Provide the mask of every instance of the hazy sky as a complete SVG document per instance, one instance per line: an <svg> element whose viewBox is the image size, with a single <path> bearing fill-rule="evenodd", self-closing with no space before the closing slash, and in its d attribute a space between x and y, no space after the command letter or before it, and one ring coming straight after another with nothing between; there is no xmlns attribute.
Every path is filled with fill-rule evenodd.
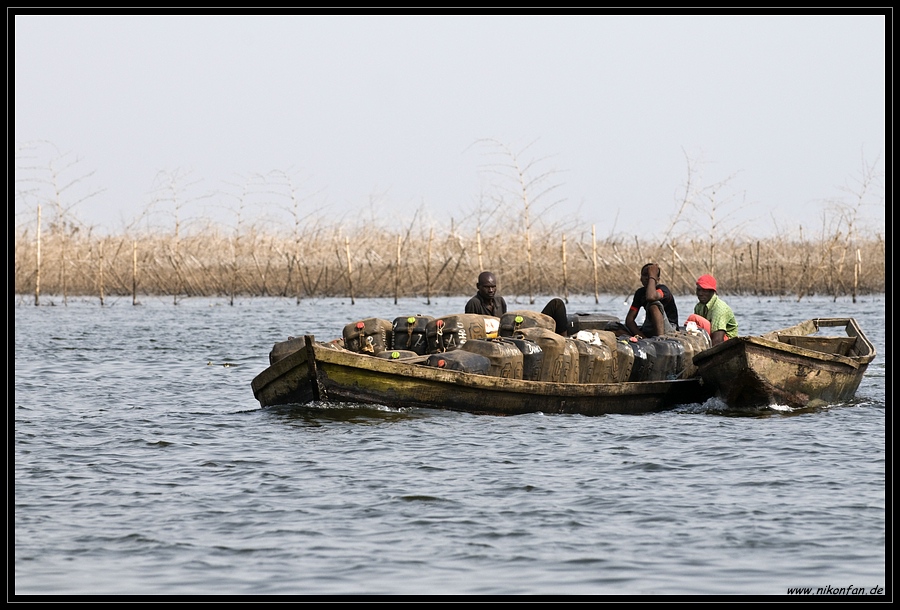
<svg viewBox="0 0 900 610"><path fill-rule="evenodd" d="M734 222L759 235L800 226L820 228L826 201L854 202L841 188L852 188L867 164L884 174L886 97L886 16L248 16L15 16L15 21L14 90L15 141L19 150L43 141L78 159L77 170L104 191L77 206L78 217L114 230L147 206L159 172L189 176L193 188L221 192L247 176L278 170L303 178L301 195L336 218L378 212L399 217L421 208L436 224L474 208L491 189L484 166L499 148L478 143L488 138L504 145L549 177L543 182L562 203L551 213L597 225L598 234L651 232L664 228L684 194L688 158L693 159L696 187L726 181L717 195ZM862 206L866 226L883 233L885 224L883 179ZM35 202L16 200L17 211Z"/></svg>

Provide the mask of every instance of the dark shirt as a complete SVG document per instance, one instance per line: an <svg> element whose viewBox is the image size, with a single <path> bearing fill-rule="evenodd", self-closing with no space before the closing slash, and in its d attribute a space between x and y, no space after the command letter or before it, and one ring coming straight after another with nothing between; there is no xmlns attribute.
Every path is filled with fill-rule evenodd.
<svg viewBox="0 0 900 610"><path fill-rule="evenodd" d="M475 294L465 305L465 313L470 314L478 314L496 317L500 317L507 312L507 306L504 298L500 296L496 296L487 301L483 300L479 294ZM489 305L493 307L490 310L488 307Z"/></svg>
<svg viewBox="0 0 900 610"><path fill-rule="evenodd" d="M676 304L673 296L669 289L664 285L658 283L657 290L663 292L663 298L659 301L663 306L666 316L673 326L678 326L678 313ZM642 287L635 291L631 307L637 310L643 307L645 308L647 304L646 297L646 288Z"/></svg>

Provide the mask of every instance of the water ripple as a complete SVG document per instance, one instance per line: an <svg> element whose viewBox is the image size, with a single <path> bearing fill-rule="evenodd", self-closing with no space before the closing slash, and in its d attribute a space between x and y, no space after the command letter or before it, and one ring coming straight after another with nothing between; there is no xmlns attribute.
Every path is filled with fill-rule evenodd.
<svg viewBox="0 0 900 610"><path fill-rule="evenodd" d="M829 300L728 299L742 311L741 331L759 332L827 311L856 315L880 350L853 402L810 409L730 409L715 401L642 416L530 415L494 417L430 410L327 403L260 409L250 390L250 379L266 366L272 343L305 331L329 338L349 320L432 311L436 315L461 310L465 299L445 300L429 309L420 300L323 301L254 300L231 307L211 300L151 301L138 308L76 303L66 307L15 306L14 475L15 594L303 594L414 595L449 594L784 595L788 587L856 584L886 586L886 374L884 301L836 304ZM592 299L578 309L594 310Z"/></svg>

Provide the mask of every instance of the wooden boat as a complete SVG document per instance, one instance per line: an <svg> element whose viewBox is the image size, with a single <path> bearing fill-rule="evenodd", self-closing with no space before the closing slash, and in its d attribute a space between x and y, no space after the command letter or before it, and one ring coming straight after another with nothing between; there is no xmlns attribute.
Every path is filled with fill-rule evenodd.
<svg viewBox="0 0 900 610"><path fill-rule="evenodd" d="M735 338L703 351L693 357L697 373L719 398L732 407L755 407L779 404L796 408L843 402L853 398L869 363L874 359L877 352L853 318L817 318L783 329L761 335ZM844 335L818 334L821 329L842 329Z"/></svg>
<svg viewBox="0 0 900 610"><path fill-rule="evenodd" d="M424 357L401 360L391 360L340 348L331 343L318 342L312 334L275 345L271 358L272 364L252 380L252 389L261 406L314 403L318 401L378 404L396 408L417 407L445 409L487 414L510 415L538 412L592 415L640 413L670 409L682 404L702 402L711 395L699 378L609 383L563 383L503 378L421 365Z"/></svg>

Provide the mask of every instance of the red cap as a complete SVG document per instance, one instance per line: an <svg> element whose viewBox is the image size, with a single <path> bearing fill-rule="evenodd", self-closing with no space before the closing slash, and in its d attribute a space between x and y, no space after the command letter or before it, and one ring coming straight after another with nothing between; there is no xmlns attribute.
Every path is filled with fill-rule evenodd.
<svg viewBox="0 0 900 610"><path fill-rule="evenodd" d="M699 288L716 291L717 289L717 284L715 278L711 275L707 274L698 278L696 284Z"/></svg>

